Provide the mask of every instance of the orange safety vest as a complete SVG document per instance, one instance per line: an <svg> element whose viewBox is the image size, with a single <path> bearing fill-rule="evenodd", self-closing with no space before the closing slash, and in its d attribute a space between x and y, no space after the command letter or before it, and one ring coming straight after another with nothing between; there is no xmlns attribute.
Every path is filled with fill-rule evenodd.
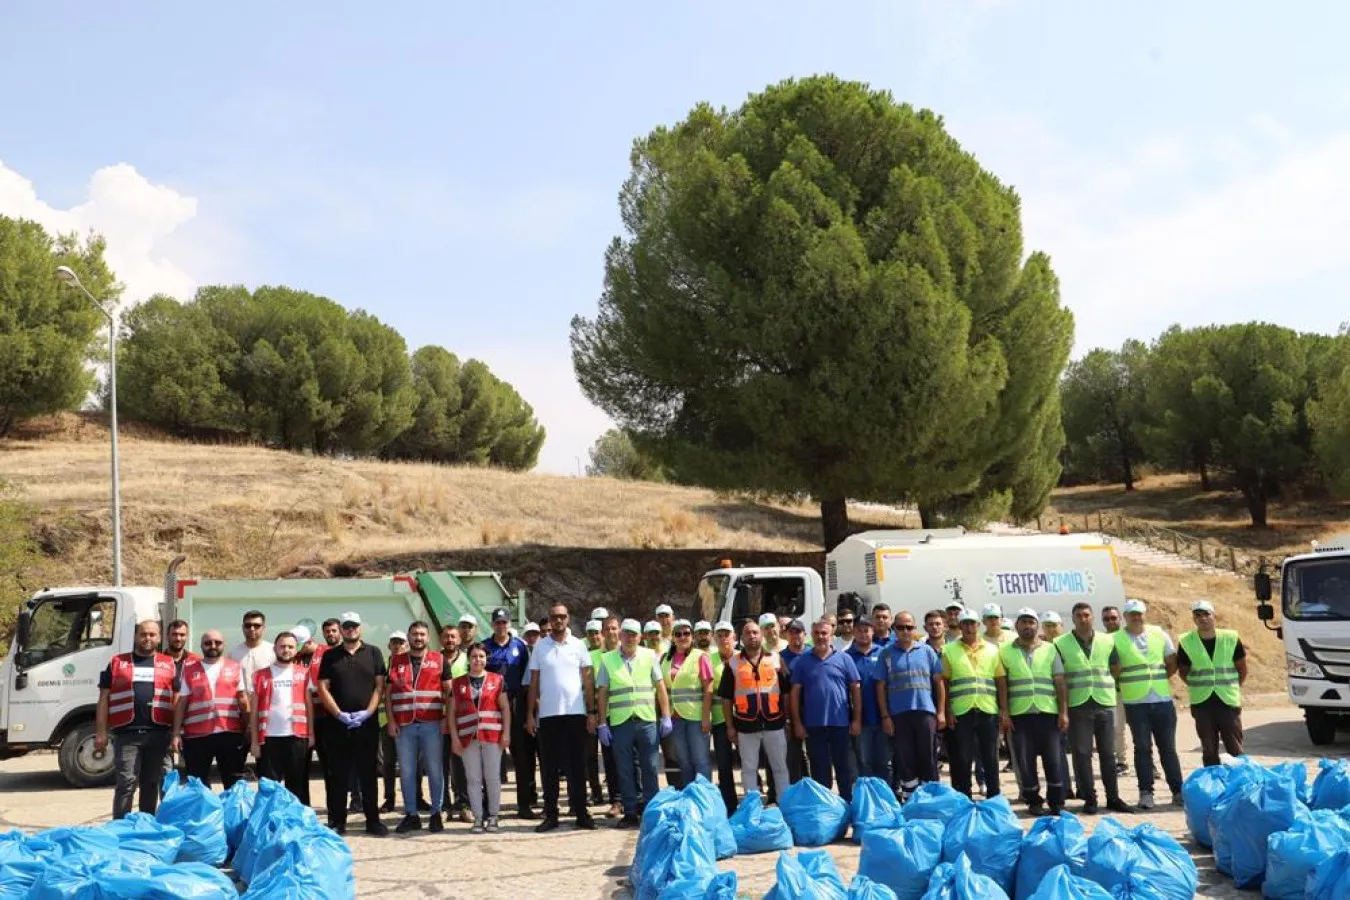
<svg viewBox="0 0 1350 900"><path fill-rule="evenodd" d="M443 655L438 651L426 650L414 683L412 661L409 653L396 654L392 659L389 668L391 712L395 721L399 726L408 725L415 721L424 722L440 721L444 715L441 685L441 674L443 670Z"/></svg>
<svg viewBox="0 0 1350 900"><path fill-rule="evenodd" d="M115 729L131 724L135 717L134 666L133 654L125 653L115 656L111 662L111 676L108 709L108 727ZM172 726L173 720L172 705L176 668L172 657L158 652L154 654L154 689L151 704L151 720L155 725Z"/></svg>
<svg viewBox="0 0 1350 900"><path fill-rule="evenodd" d="M742 652L737 652L728 663L735 674L734 707L734 719L741 721L752 721L776 722L785 717L781 702L779 681L780 659L777 653L763 652L757 664L752 665Z"/></svg>
<svg viewBox="0 0 1350 900"><path fill-rule="evenodd" d="M318 696L319 673L322 656L329 648L325 645L319 645L314 652L308 665L308 672L309 692L313 699L314 716L316 720L327 715L326 711Z"/></svg>
<svg viewBox="0 0 1350 900"><path fill-rule="evenodd" d="M488 743L500 743L504 722L498 699L504 688L504 679L499 675L486 672L477 706L474 703L468 675L461 675L453 680L454 712L457 732L462 742L467 743L473 740L479 740Z"/></svg>
<svg viewBox="0 0 1350 900"><path fill-rule="evenodd" d="M308 738L309 732L306 705L307 692L310 679L305 668L292 666L297 677L293 680L291 701L293 737ZM268 715L272 701L273 681L271 666L267 666L254 673L254 692L258 713L259 742L265 741Z"/></svg>
<svg viewBox="0 0 1350 900"><path fill-rule="evenodd" d="M217 677L214 695L202 659L190 659L185 663L182 677L187 687L188 702L183 722L183 733L189 737L205 736L220 732L242 732L238 695L241 689L242 669L238 661L223 656L219 662L221 669Z"/></svg>

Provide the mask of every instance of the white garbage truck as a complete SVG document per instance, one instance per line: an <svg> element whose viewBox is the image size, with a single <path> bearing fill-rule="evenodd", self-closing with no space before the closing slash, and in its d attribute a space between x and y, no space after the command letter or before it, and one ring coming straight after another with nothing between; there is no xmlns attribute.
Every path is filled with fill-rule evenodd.
<svg viewBox="0 0 1350 900"><path fill-rule="evenodd" d="M810 567L735 567L730 560L704 575L698 586L697 613L705 619L731 621L737 628L765 612L798 618L809 624L830 611L868 612L876 603L884 603L894 612L908 610L920 619L926 611L956 602L979 611L987 603L999 603L1007 616L1020 607L1059 612L1068 626L1072 607L1080 601L1090 603L1096 616L1104 606L1121 606L1125 598L1119 563L1108 539L1098 534L1060 535L992 535L957 528L869 531L850 536L828 553L823 574Z"/></svg>
<svg viewBox="0 0 1350 900"><path fill-rule="evenodd" d="M1278 585L1281 623L1276 628L1286 647L1287 684L1290 701L1303 709L1308 736L1314 745L1327 745L1335 742L1338 730L1350 727L1350 531L1325 541L1313 542L1308 552L1286 557L1278 566L1278 584L1264 568L1254 578L1259 617L1270 627L1276 613L1271 601Z"/></svg>

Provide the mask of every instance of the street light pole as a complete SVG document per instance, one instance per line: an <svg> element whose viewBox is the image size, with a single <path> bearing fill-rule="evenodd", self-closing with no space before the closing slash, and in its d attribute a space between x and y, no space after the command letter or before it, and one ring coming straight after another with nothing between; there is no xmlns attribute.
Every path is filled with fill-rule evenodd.
<svg viewBox="0 0 1350 900"><path fill-rule="evenodd" d="M74 287L84 294L107 319L109 331L109 384L111 451L111 500L113 575L113 587L122 587L122 543L120 485L120 461L118 443L116 354L117 331L116 318L112 310L87 290L73 270L66 266L59 266L56 270L57 276L66 284Z"/></svg>

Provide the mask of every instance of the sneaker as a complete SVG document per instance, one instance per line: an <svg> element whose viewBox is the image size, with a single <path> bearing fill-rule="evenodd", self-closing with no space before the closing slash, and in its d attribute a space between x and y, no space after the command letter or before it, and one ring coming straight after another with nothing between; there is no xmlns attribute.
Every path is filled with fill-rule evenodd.
<svg viewBox="0 0 1350 900"><path fill-rule="evenodd" d="M434 833L441 833L444 829L443 820L440 812L431 814L428 825L428 831Z"/></svg>
<svg viewBox="0 0 1350 900"><path fill-rule="evenodd" d="M459 811L458 816L459 820L464 823L471 823L475 821L471 810L467 809L463 809Z"/></svg>
<svg viewBox="0 0 1350 900"><path fill-rule="evenodd" d="M1146 810L1152 810L1155 806L1154 794L1150 791L1145 791L1140 793L1137 806L1141 809Z"/></svg>
<svg viewBox="0 0 1350 900"><path fill-rule="evenodd" d="M1123 814L1133 814L1137 812L1135 808L1126 803L1121 798L1115 798L1107 801L1107 808L1111 811Z"/></svg>
<svg viewBox="0 0 1350 900"><path fill-rule="evenodd" d="M1038 817L1045 815L1045 809L1042 802L1034 802L1028 804L1028 811L1031 816Z"/></svg>
<svg viewBox="0 0 1350 900"><path fill-rule="evenodd" d="M1123 775L1128 773L1129 769L1128 764L1119 761L1116 765L1116 769L1117 775Z"/></svg>
<svg viewBox="0 0 1350 900"><path fill-rule="evenodd" d="M621 818L623 814L622 804L616 803L611 805L606 814L606 818L613 819Z"/></svg>
<svg viewBox="0 0 1350 900"><path fill-rule="evenodd" d="M497 815L488 818L485 828L488 833L496 833L500 832L500 827Z"/></svg>
<svg viewBox="0 0 1350 900"><path fill-rule="evenodd" d="M593 818L588 814L584 815L578 816L576 820L576 828L583 830L595 830L597 826Z"/></svg>
<svg viewBox="0 0 1350 900"><path fill-rule="evenodd" d="M1090 800L1085 802L1080 812L1083 815L1096 815L1099 811L1099 807L1096 800Z"/></svg>
<svg viewBox="0 0 1350 900"><path fill-rule="evenodd" d="M373 822L368 823L365 830L367 835L378 837L388 836L389 830L387 826L378 820Z"/></svg>
<svg viewBox="0 0 1350 900"><path fill-rule="evenodd" d="M403 834L421 829L422 825L419 817L414 814L409 814L404 816L395 829L396 833Z"/></svg>
<svg viewBox="0 0 1350 900"><path fill-rule="evenodd" d="M1184 800L1181 792L1173 792L1171 798L1171 804L1174 806L1184 806Z"/></svg>
<svg viewBox="0 0 1350 900"><path fill-rule="evenodd" d="M556 817L546 817L535 828L535 833L546 833L556 829L560 826Z"/></svg>
<svg viewBox="0 0 1350 900"><path fill-rule="evenodd" d="M615 827L620 830L624 830L636 828L640 827L640 819L635 815L624 815L618 821Z"/></svg>
<svg viewBox="0 0 1350 900"><path fill-rule="evenodd" d="M472 834L481 834L485 832L486 828L484 822L480 819L474 819L470 832Z"/></svg>

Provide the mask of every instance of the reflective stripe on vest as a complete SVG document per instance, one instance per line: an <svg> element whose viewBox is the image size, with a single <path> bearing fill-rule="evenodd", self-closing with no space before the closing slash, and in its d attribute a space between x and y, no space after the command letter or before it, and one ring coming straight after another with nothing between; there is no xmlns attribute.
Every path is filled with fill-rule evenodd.
<svg viewBox="0 0 1350 900"><path fill-rule="evenodd" d="M712 701L711 722L714 726L725 722L725 716L722 701L717 695L717 691L720 685L723 672L728 662L722 659L720 653L716 649L707 652L713 671L713 685L714 695Z"/></svg>
<svg viewBox="0 0 1350 900"><path fill-rule="evenodd" d="M394 656L389 665L390 705L396 723L401 726L410 724L415 721L432 722L442 720L444 711L441 676L443 669L443 655L436 651L426 650L414 681L411 654L403 653Z"/></svg>
<svg viewBox="0 0 1350 900"><path fill-rule="evenodd" d="M1216 629L1214 656L1210 657L1197 631L1189 631L1181 637L1179 644L1186 652L1190 662L1190 668L1186 680L1190 704L1194 706L1216 696L1228 707L1239 708L1241 704L1239 677L1233 658L1239 641L1237 631L1225 629Z"/></svg>
<svg viewBox="0 0 1350 900"><path fill-rule="evenodd" d="M495 744L501 742L504 720L499 701L504 685L504 678L493 673L485 673L477 704L475 706L467 674L455 678L452 684L454 704L455 727L462 742L467 743L474 740Z"/></svg>
<svg viewBox="0 0 1350 900"><path fill-rule="evenodd" d="M699 661L705 652L693 647L683 661L673 680L670 674L674 660L669 657L662 660L662 671L674 714L678 718L690 721L701 721L703 705L703 684L699 676L700 670Z"/></svg>
<svg viewBox="0 0 1350 900"><path fill-rule="evenodd" d="M114 729L131 724L135 718L134 661L131 653L117 655L111 662L110 687L108 706L108 726ZM152 724L169 727L173 722L173 693L177 670L172 658L165 654L155 652L153 665L154 677L150 712Z"/></svg>
<svg viewBox="0 0 1350 900"><path fill-rule="evenodd" d="M1153 691L1164 697L1170 697L1170 685L1165 662L1165 635L1158 626L1146 626L1147 654L1140 654L1131 635L1123 628L1114 633L1115 647L1119 656L1120 669L1118 682L1121 701L1128 703L1140 701Z"/></svg>
<svg viewBox="0 0 1350 900"><path fill-rule="evenodd" d="M307 738L309 734L306 700L308 695L308 672L305 667L292 666L291 724L292 736L299 738ZM258 729L260 742L265 742L268 716L273 699L273 677L270 665L254 672L254 693L258 711Z"/></svg>
<svg viewBox="0 0 1350 900"><path fill-rule="evenodd" d="M1091 700L1104 707L1113 708L1116 704L1116 688L1110 669L1110 658L1115 649L1115 642L1110 635L1094 631L1090 657L1084 653L1075 635L1071 632L1058 637L1054 643L1063 660L1069 707L1075 708Z"/></svg>
<svg viewBox="0 0 1350 900"><path fill-rule="evenodd" d="M606 717L609 724L615 726L634 718L646 722L656 722L655 690L653 683L653 674L657 661L655 651L640 646L635 649L630 666L626 662L620 649L601 654L601 664L606 671L608 681Z"/></svg>
<svg viewBox="0 0 1350 900"><path fill-rule="evenodd" d="M960 716L974 709L993 715L998 714L997 693L995 683L995 674L998 658L998 649L981 638L977 643L978 652L973 663L963 640L951 643L944 648L943 654L950 667L950 679L948 685L948 696L953 715Z"/></svg>
<svg viewBox="0 0 1350 900"><path fill-rule="evenodd" d="M1058 705L1053 676L1053 665L1058 653L1053 644L1042 642L1032 650L1032 659L1029 666L1023 648L1015 643L1009 643L1000 648L1000 657L1005 670L1008 710L1012 717L1035 712L1044 713L1058 713Z"/></svg>
<svg viewBox="0 0 1350 900"><path fill-rule="evenodd" d="M779 681L780 663L777 653L763 653L757 663L753 664L738 651L729 664L733 665L734 679L734 693L733 718L738 721L757 722L778 722L784 718L784 710L781 701Z"/></svg>
<svg viewBox="0 0 1350 900"><path fill-rule="evenodd" d="M188 689L188 700L182 724L183 734L188 737L204 736L219 732L242 732L243 728L238 697L241 690L242 669L238 661L223 656L219 661L220 668L213 692L203 661L194 659L185 663L182 677Z"/></svg>

